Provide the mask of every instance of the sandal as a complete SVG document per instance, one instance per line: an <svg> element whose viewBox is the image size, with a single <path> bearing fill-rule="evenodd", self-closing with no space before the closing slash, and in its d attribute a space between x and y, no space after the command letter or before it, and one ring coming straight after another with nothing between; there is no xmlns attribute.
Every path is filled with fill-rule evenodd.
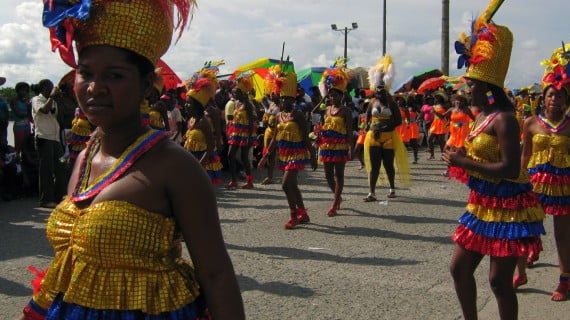
<svg viewBox="0 0 570 320"><path fill-rule="evenodd" d="M333 217L337 214L336 209L336 207L335 206L331 206L331 207L327 212L327 216L329 217Z"/></svg>
<svg viewBox="0 0 570 320"><path fill-rule="evenodd" d="M387 198L396 198L396 195L394 191L390 192L387 196Z"/></svg>
<svg viewBox="0 0 570 320"><path fill-rule="evenodd" d="M513 279L513 285L514 289L516 289L523 285L527 284L528 280L526 275L517 274Z"/></svg>
<svg viewBox="0 0 570 320"><path fill-rule="evenodd" d="M267 177L259 184L264 185L268 185L273 183L272 178Z"/></svg>
<svg viewBox="0 0 570 320"><path fill-rule="evenodd" d="M551 297L552 302L553 301L564 301L568 299L568 294L570 290L570 282L568 281L561 281L556 289L553 293Z"/></svg>
<svg viewBox="0 0 570 320"><path fill-rule="evenodd" d="M367 197L363 198L363 201L366 202L372 202L377 201L376 197L373 195L369 194Z"/></svg>
<svg viewBox="0 0 570 320"><path fill-rule="evenodd" d="M528 267L530 267L534 266L534 263L539 260L539 254L537 254L535 255L532 251L531 253L528 257L526 261L527 268Z"/></svg>

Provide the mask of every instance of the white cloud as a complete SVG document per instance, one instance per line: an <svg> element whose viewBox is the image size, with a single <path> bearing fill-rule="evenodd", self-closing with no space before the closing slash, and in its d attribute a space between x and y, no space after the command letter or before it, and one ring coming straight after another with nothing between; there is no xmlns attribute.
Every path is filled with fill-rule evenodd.
<svg viewBox="0 0 570 320"><path fill-rule="evenodd" d="M342 56L344 51L344 33L330 30L330 24L335 23L340 28L358 22L359 28L348 34L349 67L371 66L380 58L382 47L382 0L362 0L349 2L338 0L309 0L289 2L258 0L201 0L191 26L165 56L164 60L184 79L209 60L225 59L227 64L221 68L221 73L231 73L236 67L262 57L280 58L282 42L286 42L286 56L290 55L298 70L313 66L329 66L337 56ZM36 82L43 78L49 78L55 81L68 70L58 56L50 51L47 30L41 26L41 1L1 0L0 8L0 33L4 36L0 40L0 74L8 78L8 85L13 85L18 81ZM516 36L507 83L517 88L540 80L542 72L539 62L548 56L561 40L568 40L565 12L562 8L568 8L567 0L549 0L549 8L561 8L561 10L552 10L542 16L536 13L544 12L544 3L528 0L506 1L495 17L497 23L508 25ZM387 2L387 50L394 58L397 70L396 83L421 70L440 67L441 1L400 0ZM450 69L453 76L464 72L455 69L457 56L453 49L453 42L461 31L469 31L471 19L484 9L489 0L451 1L450 18Z"/></svg>

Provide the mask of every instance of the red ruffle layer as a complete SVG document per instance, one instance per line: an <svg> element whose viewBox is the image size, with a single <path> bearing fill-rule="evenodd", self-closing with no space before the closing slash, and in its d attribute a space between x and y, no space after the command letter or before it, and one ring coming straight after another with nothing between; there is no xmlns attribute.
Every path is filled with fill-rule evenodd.
<svg viewBox="0 0 570 320"><path fill-rule="evenodd" d="M453 178L457 179L456 180L465 184L468 182L468 175L466 171L462 168L452 166L447 170L449 171L448 178L449 180Z"/></svg>
<svg viewBox="0 0 570 320"><path fill-rule="evenodd" d="M285 171L297 170L299 171L304 170L305 165L303 164L295 163L291 163L284 166L278 165L279 169Z"/></svg>
<svg viewBox="0 0 570 320"><path fill-rule="evenodd" d="M506 209L519 210L527 208L532 207L539 203L539 200L535 193L529 192L522 193L512 197L505 197L485 196L478 193L472 190L469 197L468 203L485 207L499 209Z"/></svg>
<svg viewBox="0 0 570 320"><path fill-rule="evenodd" d="M309 151L305 148L279 148L278 153L278 155L283 156L293 155L304 154L308 152Z"/></svg>
<svg viewBox="0 0 570 320"><path fill-rule="evenodd" d="M541 183L553 185L557 185L570 184L570 176L564 175L555 175L551 173L543 172L539 172L537 173L532 175L530 181L532 183Z"/></svg>
<svg viewBox="0 0 570 320"><path fill-rule="evenodd" d="M346 162L350 160L348 156L320 156L320 160L323 162Z"/></svg>
<svg viewBox="0 0 570 320"><path fill-rule="evenodd" d="M570 205L544 205L543 203L543 206L545 213L551 215L556 216L560 216L569 215L570 213Z"/></svg>
<svg viewBox="0 0 570 320"><path fill-rule="evenodd" d="M542 243L539 237L532 237L514 240L500 239L495 239L476 234L461 224L455 231L452 237L452 240L468 250L478 252L485 255L500 257L505 257L514 256L519 257L526 256L531 252L538 252L542 251Z"/></svg>
<svg viewBox="0 0 570 320"><path fill-rule="evenodd" d="M322 137L320 143L337 144L347 144L348 142L348 138L342 138L326 137Z"/></svg>
<svg viewBox="0 0 570 320"><path fill-rule="evenodd" d="M219 178L214 178L211 180L214 185L217 185L222 183L222 180Z"/></svg>

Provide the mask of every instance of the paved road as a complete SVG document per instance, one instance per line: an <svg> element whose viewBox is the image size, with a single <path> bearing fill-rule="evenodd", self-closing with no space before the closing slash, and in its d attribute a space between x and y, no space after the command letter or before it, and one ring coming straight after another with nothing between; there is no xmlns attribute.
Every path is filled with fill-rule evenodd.
<svg viewBox="0 0 570 320"><path fill-rule="evenodd" d="M381 187L376 194L382 195L378 202L364 203L361 199L367 192L365 172L358 171L356 162L347 164L347 177L342 208L337 217L329 218L325 214L331 202L331 194L327 189L322 168L315 172L304 172L301 177L301 186L312 223L291 231L282 229L289 213L280 185L257 186L254 190L217 190L224 236L237 273L249 319L461 319L461 314L448 270L453 244L450 237L457 224L456 220L463 213L468 188L440 176L444 169L442 161L423 161L418 165L413 165L413 184L411 188L397 190L398 198L387 201L381 197L389 191ZM30 280L33 276L25 269L30 265L45 268L53 254L45 238L44 227L49 211L37 208L34 198L0 203L0 319L13 319L27 302L31 292ZM545 249L537 267L529 270L529 284L519 291L520 319L568 319L569 302L555 303L548 301L557 281L557 271L551 219L547 220L546 227L549 234L543 238ZM496 303L487 283L488 259L484 259L476 274L478 285L478 305L481 319L498 319ZM262 173L256 172L256 180L261 181Z"/></svg>

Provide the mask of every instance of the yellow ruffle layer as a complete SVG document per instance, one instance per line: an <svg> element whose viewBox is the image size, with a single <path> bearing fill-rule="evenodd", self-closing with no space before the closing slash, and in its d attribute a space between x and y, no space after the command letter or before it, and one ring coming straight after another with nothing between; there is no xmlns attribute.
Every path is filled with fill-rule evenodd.
<svg viewBox="0 0 570 320"><path fill-rule="evenodd" d="M305 152L307 153L297 154L295 154L283 156L279 155L279 161L285 161L283 162L290 161L301 160L305 160L310 158L310 156L309 152Z"/></svg>
<svg viewBox="0 0 570 320"><path fill-rule="evenodd" d="M319 146L319 149L324 150L347 150L349 149L349 145L346 143L331 144L327 143L324 143Z"/></svg>
<svg viewBox="0 0 570 320"><path fill-rule="evenodd" d="M187 131L185 137L186 139L184 143L184 148L192 152L204 151L208 148L207 147L206 141L204 133L200 130L194 129Z"/></svg>
<svg viewBox="0 0 570 320"><path fill-rule="evenodd" d="M538 222L544 220L545 214L542 208L538 205L521 210L490 208L472 204L468 204L465 208L480 220L488 222Z"/></svg>
<svg viewBox="0 0 570 320"><path fill-rule="evenodd" d="M541 183L537 183L533 184L533 190L534 192L550 196L554 196L558 197L563 196L570 196L570 185L553 185Z"/></svg>

